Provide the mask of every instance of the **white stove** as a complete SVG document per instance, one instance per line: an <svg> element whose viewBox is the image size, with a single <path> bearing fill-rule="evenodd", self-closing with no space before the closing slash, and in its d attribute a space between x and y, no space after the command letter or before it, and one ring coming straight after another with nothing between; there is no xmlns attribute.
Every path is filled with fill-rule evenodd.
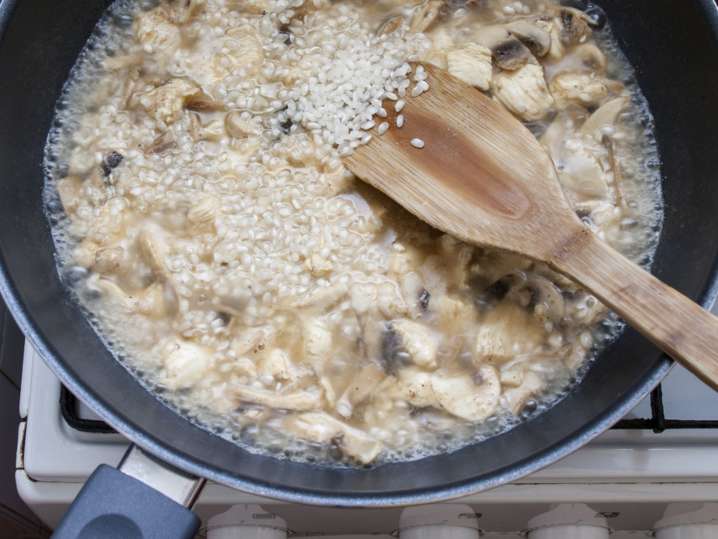
<svg viewBox="0 0 718 539"><path fill-rule="evenodd" d="M718 502L718 396L683 368L677 366L662 384L662 400L666 418L673 420L703 420L708 428L668 429L658 434L649 429L611 430L567 458L518 482L460 500L480 516L478 524L488 537L518 538L531 520L560 504L581 502L605 517L616 538L645 537L667 510L675 512L674 502L691 503L681 507L691 513L709 502ZM117 466L129 443L115 432L104 432L103 424L69 394L30 346L26 345L23 369L16 479L19 495L48 526L54 527L89 475L101 462ZM265 510L281 516L295 534L388 534L398 529L401 509L373 510L348 510L287 505L245 494L211 482L200 495L195 511L204 521L238 504L261 504ZM652 418L653 412L647 398L627 418ZM701 537L718 537L718 527L709 534Z"/></svg>

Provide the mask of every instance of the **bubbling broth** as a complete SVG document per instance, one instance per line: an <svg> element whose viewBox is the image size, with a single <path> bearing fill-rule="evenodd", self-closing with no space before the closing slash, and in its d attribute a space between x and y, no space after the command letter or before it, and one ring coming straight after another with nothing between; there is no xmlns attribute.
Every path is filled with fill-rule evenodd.
<svg viewBox="0 0 718 539"><path fill-rule="evenodd" d="M548 1L381 0L376 2L312 0L168 0L157 2L116 2L104 16L73 70L60 101L46 151L46 205L56 245L60 273L111 350L157 396L194 422L255 452L328 465L355 466L415 459L457 449L501 432L547 409L577 384L593 358L622 326L596 298L542 264L504 252L470 246L430 228L347 172L340 158L391 129L402 129L399 117L388 124L387 106L397 112L427 88L419 61L433 64L494 97L532 131L552 157L568 201L593 232L632 259L649 266L662 220L659 166L651 115L630 68L596 7L586 13Z"/></svg>

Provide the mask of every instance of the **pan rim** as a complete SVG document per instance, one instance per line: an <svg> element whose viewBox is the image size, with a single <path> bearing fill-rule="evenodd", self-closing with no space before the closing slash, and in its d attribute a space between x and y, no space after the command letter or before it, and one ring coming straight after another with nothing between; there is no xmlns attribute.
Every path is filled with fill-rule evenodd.
<svg viewBox="0 0 718 539"><path fill-rule="evenodd" d="M29 312L22 303L8 272L3 254L0 251L0 294L23 333L40 356L64 385L121 434L156 457L187 472L254 495L302 504L359 508L372 508L427 504L467 496L517 480L541 469L572 453L604 432L636 406L670 371L675 363L665 355L661 356L647 374L637 382L632 391L616 402L606 411L574 434L556 442L552 447L524 461L489 475L446 486L414 491L378 494L328 494L294 488L270 486L255 480L242 479L230 473L200 462L168 445L133 425L109 406L85 384L75 378L53 350L50 343L36 326ZM710 308L718 295L718 258L715 259L699 302L705 308ZM698 0L715 34L718 35L718 7L713 0ZM0 0L0 41L4 31L17 0Z"/></svg>

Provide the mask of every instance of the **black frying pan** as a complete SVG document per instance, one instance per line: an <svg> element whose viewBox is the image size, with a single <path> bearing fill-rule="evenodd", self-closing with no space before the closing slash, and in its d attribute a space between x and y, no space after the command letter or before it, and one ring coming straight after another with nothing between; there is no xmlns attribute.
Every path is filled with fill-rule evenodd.
<svg viewBox="0 0 718 539"><path fill-rule="evenodd" d="M369 470L330 469L254 455L225 440L189 423L147 392L109 353L64 289L57 274L48 224L42 211L43 149L56 101L76 57L109 1L91 0L0 0L0 291L24 332L61 381L115 428L151 454L183 470L251 493L302 503L348 506L383 506L431 502L469 494L518 479L569 454L611 426L641 400L666 375L672 363L633 330L628 330L598 358L581 384L551 410L499 436L453 453ZM665 222L653 272L669 284L707 307L714 298L718 249L718 119L718 10L713 0L604 0L600 2L633 66L655 117L661 156L666 207Z"/></svg>

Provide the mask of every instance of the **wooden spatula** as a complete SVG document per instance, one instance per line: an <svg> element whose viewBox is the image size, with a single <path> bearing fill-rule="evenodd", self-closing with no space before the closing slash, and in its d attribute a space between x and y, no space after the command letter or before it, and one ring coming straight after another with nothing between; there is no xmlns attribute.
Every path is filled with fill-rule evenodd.
<svg viewBox="0 0 718 539"><path fill-rule="evenodd" d="M548 264L589 290L655 344L714 388L718 390L718 319L675 290L634 264L595 236L577 217L565 199L550 157L532 134L500 105L470 86L432 66L426 66L430 90L416 98L409 99L404 109L405 125L400 129L395 127L395 113L390 112L391 129L345 158L345 163L357 176L383 192L425 222L466 242L509 250ZM413 138L423 140L424 148L412 146Z"/></svg>

